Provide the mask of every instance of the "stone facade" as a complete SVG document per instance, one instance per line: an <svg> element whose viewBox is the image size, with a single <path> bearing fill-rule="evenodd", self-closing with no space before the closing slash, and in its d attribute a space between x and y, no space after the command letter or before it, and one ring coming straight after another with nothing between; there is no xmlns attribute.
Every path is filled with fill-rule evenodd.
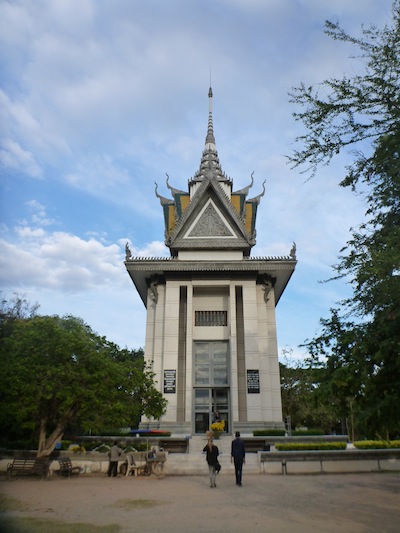
<svg viewBox="0 0 400 533"><path fill-rule="evenodd" d="M127 245L125 263L127 270L147 309L145 356L152 366L158 385L168 401L167 414L159 421L142 421L142 425L167 429L178 434L201 434L206 431L218 412L228 434L238 430L245 432L268 427L283 427L275 315L275 308L295 268L296 250L294 245L288 256L275 258L250 258L250 252L255 243L257 208L265 191L253 198L247 198L253 183L241 191L232 192L232 181L222 171L216 149L212 121L212 92L210 88L208 130L199 170L189 182L189 191L175 189L167 182L172 198L162 197L156 192L164 212L165 244L170 250L170 258L133 258Z"/></svg>

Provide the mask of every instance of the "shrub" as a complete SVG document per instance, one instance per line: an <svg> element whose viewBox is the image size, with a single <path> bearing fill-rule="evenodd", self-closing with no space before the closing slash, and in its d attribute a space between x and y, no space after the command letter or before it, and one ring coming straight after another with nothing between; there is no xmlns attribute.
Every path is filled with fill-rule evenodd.
<svg viewBox="0 0 400 533"><path fill-rule="evenodd" d="M342 450L346 449L346 442L317 442L313 443L307 442L300 442L296 443L275 443L275 448L280 451L296 451L319 450Z"/></svg>
<svg viewBox="0 0 400 533"><path fill-rule="evenodd" d="M128 430L114 429L109 429L107 430L101 431L97 434L100 436L105 436L114 437L112 436L119 437L130 436L132 431Z"/></svg>
<svg viewBox="0 0 400 533"><path fill-rule="evenodd" d="M38 445L38 444L30 440L24 440L20 439L22 440L8 441L4 444L8 449L13 450L36 450Z"/></svg>
<svg viewBox="0 0 400 533"><path fill-rule="evenodd" d="M127 453L136 452L138 451L137 448L136 449L133 445L129 445L122 451L126 454Z"/></svg>
<svg viewBox="0 0 400 533"><path fill-rule="evenodd" d="M285 430L283 429L265 429L263 430L254 430L253 432L253 436L285 436Z"/></svg>
<svg viewBox="0 0 400 533"><path fill-rule="evenodd" d="M87 441L85 440L84 444L80 444L85 446L86 451L93 451L97 448L103 444L104 443L100 440L92 441Z"/></svg>
<svg viewBox="0 0 400 533"><path fill-rule="evenodd" d="M92 451L102 453L108 453L109 449L110 451L110 446L106 444L100 444L100 445L93 449Z"/></svg>
<svg viewBox="0 0 400 533"><path fill-rule="evenodd" d="M76 454L81 453L85 453L86 451L85 447L83 446L75 445L77 446L74 446L69 450Z"/></svg>
<svg viewBox="0 0 400 533"><path fill-rule="evenodd" d="M322 429L318 428L310 428L312 429L302 430L293 430L292 432L292 436L317 436L324 435L324 431Z"/></svg>
<svg viewBox="0 0 400 533"><path fill-rule="evenodd" d="M396 448L400 448L400 440L387 441L381 440L367 440L363 441L356 441L352 444L358 449L383 449Z"/></svg>

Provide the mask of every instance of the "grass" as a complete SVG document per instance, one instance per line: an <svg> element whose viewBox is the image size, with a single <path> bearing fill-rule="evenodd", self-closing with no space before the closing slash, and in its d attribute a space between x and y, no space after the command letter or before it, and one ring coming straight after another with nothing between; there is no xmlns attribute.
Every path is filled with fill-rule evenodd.
<svg viewBox="0 0 400 533"><path fill-rule="evenodd" d="M166 504L168 502L154 500L144 499L123 499L125 500L120 500L114 503L113 506L127 511L134 510L142 509L146 509Z"/></svg>
<svg viewBox="0 0 400 533"><path fill-rule="evenodd" d="M21 511L26 510L26 509L22 503L18 500L14 498L7 496L3 494L0 494L0 512L3 513L6 511ZM1 528L0 531L2 532Z"/></svg>
<svg viewBox="0 0 400 533"><path fill-rule="evenodd" d="M121 526L114 524L99 526L87 523L68 523L56 520L48 519L49 520L29 517L19 518L11 518L2 516L4 517L0 517L0 532L15 533L83 533L121 533Z"/></svg>
<svg viewBox="0 0 400 533"><path fill-rule="evenodd" d="M62 521L50 519L36 518L28 516L23 517L7 516L7 513L22 512L29 512L28 508L21 502L14 498L0 494L0 533L64 533L120 533L121 529L119 525L113 524L98 526L88 523L67 523Z"/></svg>

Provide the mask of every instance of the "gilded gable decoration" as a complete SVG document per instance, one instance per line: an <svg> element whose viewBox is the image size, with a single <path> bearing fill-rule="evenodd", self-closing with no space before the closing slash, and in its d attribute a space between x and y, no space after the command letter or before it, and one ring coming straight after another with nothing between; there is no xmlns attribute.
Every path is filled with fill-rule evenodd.
<svg viewBox="0 0 400 533"><path fill-rule="evenodd" d="M209 200L202 212L199 218L186 234L186 238L190 238L207 237L211 238L220 237L235 237L234 233L228 226L216 209L215 205Z"/></svg>

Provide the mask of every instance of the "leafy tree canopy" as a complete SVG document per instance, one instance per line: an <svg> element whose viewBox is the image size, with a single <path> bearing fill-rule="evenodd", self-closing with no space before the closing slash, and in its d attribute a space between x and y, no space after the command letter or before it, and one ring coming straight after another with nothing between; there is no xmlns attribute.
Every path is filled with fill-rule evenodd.
<svg viewBox="0 0 400 533"><path fill-rule="evenodd" d="M340 304L340 309L332 310L330 319L321 321L323 328L322 334L306 344L315 360L324 356L326 374L321 386L328 397L334 390L341 409L349 411L351 404L351 415L362 430L377 433L399 430L399 395L393 383L400 383L400 84L400 0L394 0L392 7L392 24L381 28L374 26L362 27L362 37L354 37L345 32L337 23L326 22L326 33L332 38L352 45L358 52L352 57L357 63L354 76L324 80L316 89L303 83L290 94L291 100L299 109L293 117L304 124L306 133L296 139L300 148L289 157L293 167L301 167L315 176L321 164L329 164L331 159L348 148L352 149L353 159L339 185L363 194L366 204L365 221L352 230L352 236L340 253L334 278L346 277L352 283L353 295Z"/></svg>
<svg viewBox="0 0 400 533"><path fill-rule="evenodd" d="M2 370L0 377L0 396L2 404L0 423L3 430L12 432L11 424L39 432L39 454L44 455L51 453L57 441L61 439L66 429L71 425L94 431L106 427L123 427L129 425L143 414L158 419L165 413L166 403L161 394L154 386L153 375L144 365L142 351L130 351L119 347L94 333L81 319L71 316L31 316L26 318L3 313L1 321L0 354Z"/></svg>

